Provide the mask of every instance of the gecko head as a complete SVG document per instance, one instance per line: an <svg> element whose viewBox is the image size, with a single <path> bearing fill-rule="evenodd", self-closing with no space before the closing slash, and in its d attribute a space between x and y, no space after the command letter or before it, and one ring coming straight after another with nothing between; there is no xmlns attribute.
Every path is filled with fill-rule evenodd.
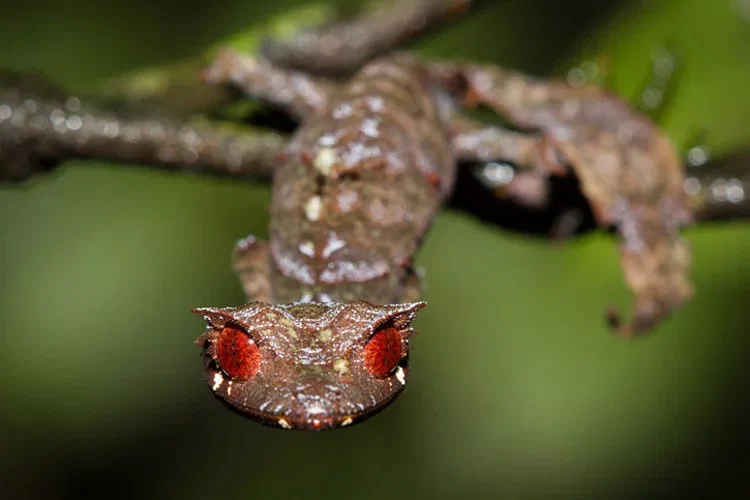
<svg viewBox="0 0 750 500"><path fill-rule="evenodd" d="M347 426L365 419L387 406L403 389L408 375L408 340L414 332L411 325L417 313L425 304L421 302L393 305L374 305L364 302L336 303L300 303L289 305L273 305L257 302L234 308L202 308L193 310L207 321L207 330L195 341L203 347L204 371L206 382L220 400L243 415L262 423L288 429L320 430Z"/></svg>

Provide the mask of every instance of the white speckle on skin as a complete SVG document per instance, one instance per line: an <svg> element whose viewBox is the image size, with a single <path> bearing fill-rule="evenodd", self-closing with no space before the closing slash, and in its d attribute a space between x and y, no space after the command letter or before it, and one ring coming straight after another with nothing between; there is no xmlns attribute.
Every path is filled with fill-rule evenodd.
<svg viewBox="0 0 750 500"><path fill-rule="evenodd" d="M244 252L250 249L256 242L256 238L251 235L250 236L238 240L235 245L237 249Z"/></svg>
<svg viewBox="0 0 750 500"><path fill-rule="evenodd" d="M330 134L328 134L321 136L318 140L318 144L322 146L332 146L334 145L336 141L334 136Z"/></svg>
<svg viewBox="0 0 750 500"><path fill-rule="evenodd" d="M362 124L361 129L364 134L370 137L375 138L379 136L379 131L378 129L379 121L375 119L365 119Z"/></svg>
<svg viewBox="0 0 750 500"><path fill-rule="evenodd" d="M326 413L325 409L320 403L316 402L311 404L306 408L306 409L308 413L313 415Z"/></svg>
<svg viewBox="0 0 750 500"><path fill-rule="evenodd" d="M325 269L320 273L320 280L324 282L329 282L352 281L362 282L379 277L387 273L389 268L386 263L381 261L374 264L359 262L329 262Z"/></svg>
<svg viewBox="0 0 750 500"><path fill-rule="evenodd" d="M292 427L285 419L281 418L277 420L279 421L278 422L279 426L285 429L291 429Z"/></svg>
<svg viewBox="0 0 750 500"><path fill-rule="evenodd" d="M377 113L382 111L384 106L384 102L382 98L377 96L375 97L367 97L367 103L369 107L370 111Z"/></svg>
<svg viewBox="0 0 750 500"><path fill-rule="evenodd" d="M395 374L397 380L403 385L407 384L406 383L405 373L402 367L399 366Z"/></svg>
<svg viewBox="0 0 750 500"><path fill-rule="evenodd" d="M353 419L350 417L346 417L345 419L341 421L340 425L343 427L347 426L353 423Z"/></svg>
<svg viewBox="0 0 750 500"><path fill-rule="evenodd" d="M354 207L358 200L359 196L356 191L346 188L340 187L337 196L336 200L338 204L339 209L344 212L348 212Z"/></svg>
<svg viewBox="0 0 750 500"><path fill-rule="evenodd" d="M300 243L298 247L301 253L308 257L313 257L315 250L313 242L309 240L306 240Z"/></svg>
<svg viewBox="0 0 750 500"><path fill-rule="evenodd" d="M326 241L326 243L322 253L323 259L328 259L335 252L346 246L345 241L339 238L335 232L330 232Z"/></svg>
<svg viewBox="0 0 750 500"><path fill-rule="evenodd" d="M360 142L356 143L352 144L342 154L342 159L344 164L349 167L352 167L363 161L370 159L381 157L382 152L379 146L367 146Z"/></svg>
<svg viewBox="0 0 750 500"><path fill-rule="evenodd" d="M324 147L319 149L314 161L314 166L319 173L327 177L331 175L332 169L336 161L336 151L332 148L328 147Z"/></svg>
<svg viewBox="0 0 750 500"><path fill-rule="evenodd" d="M332 114L335 119L341 119L346 118L352 115L353 109L351 105L346 103L340 105L333 110Z"/></svg>
<svg viewBox="0 0 750 500"><path fill-rule="evenodd" d="M336 359L333 364L333 370L341 376L342 376L349 372L349 361L345 359Z"/></svg>
<svg viewBox="0 0 750 500"><path fill-rule="evenodd" d="M232 382L231 380L228 382L227 395L231 395L232 389Z"/></svg>
<svg viewBox="0 0 750 500"><path fill-rule="evenodd" d="M305 205L304 209L307 219L313 222L319 220L322 210L322 202L321 197L316 195L310 198L308 202Z"/></svg>
<svg viewBox="0 0 750 500"><path fill-rule="evenodd" d="M216 372L213 379L214 384L213 382L212 390L215 391L220 387L224 380L223 376L220 372Z"/></svg>

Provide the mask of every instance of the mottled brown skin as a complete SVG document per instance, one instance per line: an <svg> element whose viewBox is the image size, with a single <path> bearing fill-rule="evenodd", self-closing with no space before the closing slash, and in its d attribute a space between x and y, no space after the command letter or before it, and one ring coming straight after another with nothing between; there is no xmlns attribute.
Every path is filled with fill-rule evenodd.
<svg viewBox="0 0 750 500"><path fill-rule="evenodd" d="M328 108L303 124L289 145L287 161L278 169L274 180L270 230L273 271L310 288L309 296L304 297L295 283L290 291L282 286L274 288L273 301L284 302L300 300L331 301L366 300L377 304L401 301L408 270L421 241L444 198L450 192L455 174L455 165L441 119L428 87L428 76L417 60L403 54L397 58L376 61L367 65L331 99Z"/></svg>
<svg viewBox="0 0 750 500"><path fill-rule="evenodd" d="M451 189L455 175L455 163L445 130L449 116L439 110L430 87L431 79L423 64L411 56L403 54L368 64L349 81L324 97L326 89L309 81L304 83L305 94L315 96L316 106L302 106L303 92L291 91L289 101L307 117L290 142L275 173L269 244L251 238L241 241L235 250L234 263L250 300L255 301L241 310L243 330L267 332L256 342L273 364L248 381L234 381L231 394L216 386L215 394L248 416L283 427L320 429L351 424L383 408L401 391L406 380L406 360L382 379L373 376L362 368L362 347L392 311L411 311L402 324L406 343L415 311L424 303L402 304L420 295L411 267L413 259L430 224ZM316 360L289 355L284 338L289 328L271 328L267 315L254 312L259 308L273 312L273 304L310 304L278 309L302 337L315 339L321 329L329 328L333 333L329 342L316 344ZM257 88L259 63L231 53L223 53L206 73L207 79L225 79ZM221 365L211 351L211 333L217 327L210 324L205 351L207 381L211 385ZM332 377L332 362L345 350L352 367L352 377ZM339 310L356 312L332 321L300 323L307 315ZM299 401L299 396L313 393L316 411ZM285 89L298 88L299 77L293 76L280 85ZM278 373L275 390L270 390L273 370ZM305 377L304 390L299 388L299 377Z"/></svg>
<svg viewBox="0 0 750 500"><path fill-rule="evenodd" d="M265 424L285 428L308 430L320 430L351 425L364 419L381 410L402 391L408 374L407 359L409 337L415 333L410 325L423 303L380 306L356 301L347 303L316 303L281 305L254 302L238 308L207 308L194 310L206 319L209 328L197 341L204 346L205 378L217 397L239 412ZM239 327L256 342L261 352L260 371L248 381L232 379L222 372L215 355L216 336L227 325ZM373 377L364 366L362 353L368 340L378 331L385 328L397 328L401 335L403 357L395 370L382 377Z"/></svg>

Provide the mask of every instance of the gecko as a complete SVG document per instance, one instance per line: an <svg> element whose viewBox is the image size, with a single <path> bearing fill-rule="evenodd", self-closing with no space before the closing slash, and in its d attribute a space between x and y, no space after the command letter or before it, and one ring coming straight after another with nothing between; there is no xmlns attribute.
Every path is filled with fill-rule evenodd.
<svg viewBox="0 0 750 500"><path fill-rule="evenodd" d="M63 159L77 157L149 164L162 168L254 178L272 177L269 242L248 235L237 243L231 260L249 302L238 307L199 307L192 311L206 320L206 329L198 338L206 383L219 401L252 420L283 429L320 430L352 426L383 410L403 391L409 376L409 352L416 315L425 305L414 260L438 211L451 200L461 162L503 160L517 166L518 174L502 191L520 205L536 207L547 203L551 178L576 177L598 225L613 228L618 235L624 277L635 296L633 319L625 322L614 310L606 314L611 328L630 337L649 331L690 298L693 292L688 276L691 255L679 229L727 204L717 197L699 198L694 183L687 182L682 162L668 138L649 117L598 86L573 86L562 80L537 78L497 66L449 61L427 61L398 47L428 31L434 24L458 17L481 2L466 0L413 0L333 26L302 33L290 41L268 41L258 57L222 49L200 75L206 85L234 90L283 111L300 123L290 138L271 133L259 134L222 129L207 123L166 118L146 111L118 113L26 78L4 84L0 96L0 180L18 180L54 168ZM465 111L480 106L488 108L513 125L512 129L475 120Z"/></svg>

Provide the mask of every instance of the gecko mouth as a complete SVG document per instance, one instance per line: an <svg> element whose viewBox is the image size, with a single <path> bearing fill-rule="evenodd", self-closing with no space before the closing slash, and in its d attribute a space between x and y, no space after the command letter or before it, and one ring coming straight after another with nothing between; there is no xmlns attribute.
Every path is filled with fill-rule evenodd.
<svg viewBox="0 0 750 500"><path fill-rule="evenodd" d="M383 410L403 391L408 373L408 358L401 360L391 376L375 380L373 384L368 384L363 387L353 385L351 380L330 373L304 374L293 380L255 380L251 382L231 380L218 366L207 352L204 356L205 366L204 377L216 397L231 410L265 425L285 429L308 430L326 430L347 427L365 420Z"/></svg>

